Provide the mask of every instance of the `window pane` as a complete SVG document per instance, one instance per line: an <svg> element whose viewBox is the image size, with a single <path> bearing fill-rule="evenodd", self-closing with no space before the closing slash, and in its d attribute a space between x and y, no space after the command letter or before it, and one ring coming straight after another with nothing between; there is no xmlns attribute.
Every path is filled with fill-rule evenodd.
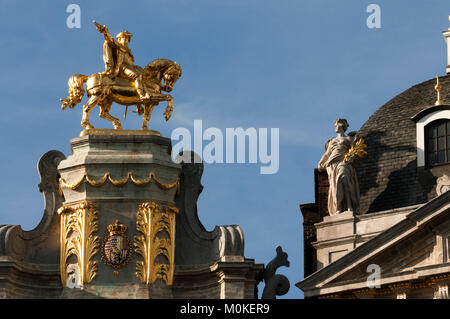
<svg viewBox="0 0 450 319"><path fill-rule="evenodd" d="M428 165L432 166L433 164L434 166L435 160L435 153L430 153L432 154L428 154Z"/></svg>
<svg viewBox="0 0 450 319"><path fill-rule="evenodd" d="M431 126L427 128L427 134L429 138L432 138L436 136L436 127L432 126Z"/></svg>
<svg viewBox="0 0 450 319"><path fill-rule="evenodd" d="M445 155L444 151L439 151L438 154L437 161L435 162L440 163L444 163L445 161Z"/></svg>
<svg viewBox="0 0 450 319"><path fill-rule="evenodd" d="M439 137L438 140L438 150L442 150L445 149L445 141L444 137Z"/></svg>
<svg viewBox="0 0 450 319"><path fill-rule="evenodd" d="M435 121L426 126L425 131L425 140L426 164L429 168L437 164L450 163L450 119L441 119L436 121Z"/></svg>
<svg viewBox="0 0 450 319"><path fill-rule="evenodd" d="M445 123L443 123L439 125L438 128L438 136L444 136L445 134Z"/></svg>
<svg viewBox="0 0 450 319"><path fill-rule="evenodd" d="M434 152L435 150L435 140L433 139L428 139L428 142L426 146L427 150L427 152Z"/></svg>

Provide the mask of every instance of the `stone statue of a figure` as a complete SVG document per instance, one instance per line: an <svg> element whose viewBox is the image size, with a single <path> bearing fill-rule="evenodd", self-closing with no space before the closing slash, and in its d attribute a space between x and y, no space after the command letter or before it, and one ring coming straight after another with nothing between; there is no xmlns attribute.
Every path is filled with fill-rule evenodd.
<svg viewBox="0 0 450 319"><path fill-rule="evenodd" d="M346 211L351 211L358 214L360 195L359 187L354 162L357 157L362 157L366 152L364 151L365 145L362 139L357 140L357 132L350 132L347 136L345 133L349 125L346 119L335 119L334 125L337 136L328 140L325 146L326 150L318 164L318 168L321 172L326 169L328 176L329 183L328 204L328 209L329 215L336 215Z"/></svg>

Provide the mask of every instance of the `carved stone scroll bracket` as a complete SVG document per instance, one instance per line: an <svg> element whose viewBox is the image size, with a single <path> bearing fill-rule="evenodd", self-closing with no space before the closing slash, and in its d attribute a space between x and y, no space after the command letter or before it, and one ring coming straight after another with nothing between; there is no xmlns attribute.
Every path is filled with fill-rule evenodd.
<svg viewBox="0 0 450 319"><path fill-rule="evenodd" d="M0 256L8 256L14 259L37 264L58 264L58 247L54 244L55 234L57 234L59 226L59 219L56 212L58 208L62 205L63 198L59 193L59 187L58 183L59 175L57 167L60 162L65 159L65 155L59 151L52 150L45 153L39 160L37 165L37 169L40 176L40 183L38 187L44 198L44 211L42 219L35 229L28 231L23 231L20 225L0 225ZM45 246L45 254L37 256L35 252L40 250Z"/></svg>
<svg viewBox="0 0 450 319"><path fill-rule="evenodd" d="M95 235L98 230L98 209L91 203L86 201L79 204L74 208L64 205L57 211L61 218L60 245L60 270L61 280L63 287L76 288L83 288L84 283L89 283L93 280L97 273L98 267L98 262L92 259L99 252L99 236Z"/></svg>
<svg viewBox="0 0 450 319"><path fill-rule="evenodd" d="M288 279L286 276L279 274L275 274L277 269L282 266L290 267L290 263L288 260L288 254L283 251L281 246L276 247L276 256L273 260L269 262L263 274L265 285L262 295L262 299L276 299L277 294L280 296L285 294L290 290L290 284Z"/></svg>
<svg viewBox="0 0 450 319"><path fill-rule="evenodd" d="M444 175L438 178L436 182L436 192L438 196L450 190L450 178L448 175L444 174Z"/></svg>
<svg viewBox="0 0 450 319"><path fill-rule="evenodd" d="M143 257L143 261L137 261L136 268L136 275L143 284L153 284L157 279L161 279L169 286L173 284L173 278L175 266L175 238L176 216L179 210L175 207L167 207L163 208L154 202L145 202L138 208L136 225L137 229L142 235L134 237L135 252Z"/></svg>
<svg viewBox="0 0 450 319"><path fill-rule="evenodd" d="M199 219L197 208L197 201L203 189L201 182L204 166L199 156L193 152L189 151L185 151L179 155L181 157L180 194L176 199L176 205L180 211L177 222L177 240L176 255L177 265L181 265L185 266L203 264L212 264L219 260L223 261L227 260L240 261L244 261L244 235L240 226L236 225L220 226L216 226L213 231L207 231Z"/></svg>
<svg viewBox="0 0 450 319"><path fill-rule="evenodd" d="M214 232L221 234L218 236L219 242L219 255L221 259L223 259L232 256L236 259L236 257L244 257L244 235L242 229L239 225L230 225L226 226L216 226Z"/></svg>

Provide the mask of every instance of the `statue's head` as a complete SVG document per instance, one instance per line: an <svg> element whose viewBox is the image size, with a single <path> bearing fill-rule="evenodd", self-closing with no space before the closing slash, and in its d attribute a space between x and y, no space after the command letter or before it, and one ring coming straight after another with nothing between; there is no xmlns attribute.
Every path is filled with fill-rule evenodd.
<svg viewBox="0 0 450 319"><path fill-rule="evenodd" d="M128 44L129 43L132 36L132 34L126 30L116 35L118 42L124 45Z"/></svg>
<svg viewBox="0 0 450 319"><path fill-rule="evenodd" d="M344 133L346 131L349 126L349 125L346 119L340 118L339 118L334 121L334 124L336 132L337 132L342 129Z"/></svg>

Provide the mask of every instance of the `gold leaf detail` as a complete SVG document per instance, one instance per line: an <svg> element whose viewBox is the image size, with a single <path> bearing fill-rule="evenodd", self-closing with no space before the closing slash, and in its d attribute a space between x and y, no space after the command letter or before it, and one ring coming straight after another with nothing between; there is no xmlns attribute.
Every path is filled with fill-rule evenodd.
<svg viewBox="0 0 450 319"><path fill-rule="evenodd" d="M142 235L134 237L135 252L143 257L143 260L136 263L136 275L143 283L148 284L152 283L159 278L163 279L167 285L172 285L173 279L175 239L175 215L179 210L175 207L168 207L163 211L159 205L153 202L147 202L140 205L137 214L136 228ZM165 256L169 264L155 261L159 255Z"/></svg>
<svg viewBox="0 0 450 319"><path fill-rule="evenodd" d="M102 178L97 180L93 179L86 174L88 173L84 173L80 179L74 183L70 183L61 177L59 180L59 184L60 188L67 188L72 190L76 190L85 181L90 185L94 187L99 187L103 185L108 180L113 185L117 187L121 187L125 185L130 179L135 185L140 186L144 186L148 184L153 180L155 181L158 186L165 190L177 187L177 195L180 191L180 180L178 177L173 183L165 183L158 179L154 173L150 172L148 177L144 179L136 179L130 171L125 177L117 180L112 178L109 172L106 172Z"/></svg>
<svg viewBox="0 0 450 319"><path fill-rule="evenodd" d="M131 173L129 171L126 177L121 179L115 180L111 178L110 174L108 174L108 178L112 185L120 187L126 184L130 178Z"/></svg>
<svg viewBox="0 0 450 319"><path fill-rule="evenodd" d="M367 146L364 142L363 138L360 138L356 143L351 146L347 154L345 154L344 158L344 162L347 163L350 159L351 156L356 156L360 158L367 154L368 153L364 150Z"/></svg>
<svg viewBox="0 0 450 319"><path fill-rule="evenodd" d="M67 287L67 279L68 275L66 270L68 258L72 255L77 256L77 264L80 270L80 281L82 284L91 282L97 273L98 265L98 261L92 261L93 257L98 253L99 241L99 237L93 234L98 231L98 212L95 206L88 202L82 202L74 209L69 206L64 206L59 209L58 213L61 217L61 233L60 244L61 248L60 255L60 269L61 279L63 287Z"/></svg>
<svg viewBox="0 0 450 319"><path fill-rule="evenodd" d="M131 179L134 184L138 186L144 186L148 184L151 181L152 177L152 173L150 173L148 177L145 179L141 180L134 178L134 177L131 173Z"/></svg>
<svg viewBox="0 0 450 319"><path fill-rule="evenodd" d="M88 175L86 174L85 176L86 180L91 186L98 187L102 186L106 181L109 175L109 173L105 173L102 179L96 180L90 179Z"/></svg>

